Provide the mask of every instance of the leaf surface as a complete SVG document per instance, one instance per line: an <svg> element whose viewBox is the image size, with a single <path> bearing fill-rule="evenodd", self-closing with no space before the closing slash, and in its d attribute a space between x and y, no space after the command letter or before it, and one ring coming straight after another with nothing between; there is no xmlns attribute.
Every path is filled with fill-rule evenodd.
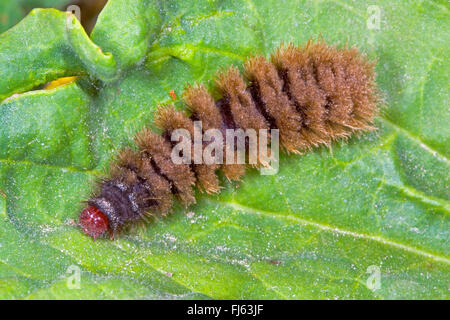
<svg viewBox="0 0 450 320"><path fill-rule="evenodd" d="M376 1L370 5L360 1L138 1L110 0L102 13L90 39L77 27L69 36L64 26L66 15L52 10L39 11L0 37L0 93L5 96L26 90L63 75L84 75L76 82L55 89L31 91L6 99L0 106L0 297L5 298L88 298L309 299L448 299L450 263L449 124L448 2L442 1ZM251 170L241 183L223 183L225 189L217 196L198 195L198 203L188 209L177 206L172 215L136 229L114 241L100 240L96 242L81 233L75 222L95 182L121 147L130 145L135 131L151 123L156 104L171 103L170 90L180 98L187 83L202 82L211 88L214 72L231 64L241 67L245 58L251 53L269 55L282 43L302 44L320 35L329 43L355 45L377 62L378 82L383 101L376 132L333 145L332 151L322 147L302 156L282 156L279 174L264 177ZM38 27L24 29L33 18L37 24L54 26L46 37ZM76 267L81 271L80 291L69 285ZM35 50L24 52L19 44L26 35ZM372 284L379 270L380 287ZM185 108L180 100L176 106Z"/></svg>

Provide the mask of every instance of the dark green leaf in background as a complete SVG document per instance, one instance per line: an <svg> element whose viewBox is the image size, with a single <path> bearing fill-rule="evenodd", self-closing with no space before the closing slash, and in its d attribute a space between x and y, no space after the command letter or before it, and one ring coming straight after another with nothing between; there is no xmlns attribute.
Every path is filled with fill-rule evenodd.
<svg viewBox="0 0 450 320"><path fill-rule="evenodd" d="M4 32L13 26L21 20L31 9L36 8L55 8L64 10L66 5L69 3L69 0L2 0L0 3L0 33Z"/></svg>
<svg viewBox="0 0 450 320"><path fill-rule="evenodd" d="M449 110L449 10L447 1L373 1L370 5L361 1L142 1L110 0L100 16L90 40L78 24L75 29L66 29L67 14L51 10L36 10L18 25L0 36L0 95L6 99L0 105L0 298L153 298L346 299L449 298L450 271ZM303 43L320 35L329 43L355 45L377 62L378 83L383 100L383 111L377 119L378 132L333 145L332 151L323 147L303 156L283 156L278 175L262 176L252 170L241 183L224 183L225 190L218 196L198 195L198 204L187 209L177 207L173 215L134 230L115 241L101 240L94 242L76 227L76 219L95 181L121 147L130 145L134 132L151 122L156 104L170 102L170 89L180 97L187 83L203 82L211 88L214 72L231 64L239 66L251 52L268 55L283 42ZM23 93L60 76L82 75L78 81L52 90L37 90ZM77 266L81 272L80 289L72 288L67 282ZM374 277L374 270L380 270L380 288L373 288L368 281Z"/></svg>

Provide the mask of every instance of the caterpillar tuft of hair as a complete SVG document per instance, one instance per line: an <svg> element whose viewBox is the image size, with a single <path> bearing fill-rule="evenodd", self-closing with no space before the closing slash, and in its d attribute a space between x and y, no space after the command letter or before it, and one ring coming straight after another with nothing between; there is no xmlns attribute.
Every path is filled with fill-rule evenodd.
<svg viewBox="0 0 450 320"><path fill-rule="evenodd" d="M186 206L195 203L194 186L207 193L217 193L221 187L216 172L220 169L228 180L239 180L246 170L246 164L176 164L172 161L171 153L174 146L170 136L175 129L186 129L193 137L194 121L201 121L203 130L217 129L224 133L227 129L278 129L280 145L286 153L300 153L320 145L328 145L334 140L374 129L373 122L378 112L378 98L375 80L374 63L370 62L355 48L329 46L321 40L310 41L300 48L290 44L279 48L271 57L270 61L262 56L252 56L244 64L244 78L234 66L216 76L216 85L221 98L216 101L203 85L189 86L184 93L184 99L190 114L176 110L173 106L159 107L155 117L155 124L162 129L162 136L146 128L134 136L138 151L128 148L121 151L112 165L109 177L101 181L95 195L87 201L88 207L81 212L79 223L84 232L94 238L108 234L113 238L127 223L145 220L148 215L165 215L170 212L175 196Z"/></svg>

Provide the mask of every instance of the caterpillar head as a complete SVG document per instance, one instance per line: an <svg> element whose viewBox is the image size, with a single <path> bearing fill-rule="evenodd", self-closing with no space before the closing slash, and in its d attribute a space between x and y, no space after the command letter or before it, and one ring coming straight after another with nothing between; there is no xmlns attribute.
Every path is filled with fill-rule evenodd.
<svg viewBox="0 0 450 320"><path fill-rule="evenodd" d="M91 205L84 209L80 215L79 220L79 224L85 234L90 235L95 241L97 237L102 236L106 232L110 230L109 225L109 220L107 216L101 211L96 207Z"/></svg>

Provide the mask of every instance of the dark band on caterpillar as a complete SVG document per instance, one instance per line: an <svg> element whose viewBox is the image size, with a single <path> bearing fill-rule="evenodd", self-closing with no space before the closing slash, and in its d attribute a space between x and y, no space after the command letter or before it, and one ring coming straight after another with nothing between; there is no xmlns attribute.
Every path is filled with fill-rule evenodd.
<svg viewBox="0 0 450 320"><path fill-rule="evenodd" d="M334 140L348 137L353 134L374 129L373 121L378 111L374 64L370 62L354 48L334 48L320 40L316 42L309 41L304 47L283 46L274 53L269 61L262 56L254 56L247 60L244 67L245 80L236 68L232 67L218 75L215 82L222 98L216 101L202 85L188 87L183 96L191 115L175 110L173 106L159 107L154 123L163 130L162 136L146 128L136 134L135 141L139 151L128 148L120 152L111 169L110 177L101 181L97 194L87 201L88 206L80 215L79 223L84 232L95 238L109 232L111 236L120 231L126 223L145 219L149 215L165 215L170 212L175 196L187 207L195 202L193 186L207 193L216 193L221 189L216 171L220 169L229 180L238 180L245 174L246 166L242 164L192 164L174 164L171 159L172 143L170 139L172 132L177 129L187 129L194 137L194 120L202 120L203 130L218 129L223 132L227 129L279 129L280 143L286 153L299 153L323 144L328 145Z"/></svg>

